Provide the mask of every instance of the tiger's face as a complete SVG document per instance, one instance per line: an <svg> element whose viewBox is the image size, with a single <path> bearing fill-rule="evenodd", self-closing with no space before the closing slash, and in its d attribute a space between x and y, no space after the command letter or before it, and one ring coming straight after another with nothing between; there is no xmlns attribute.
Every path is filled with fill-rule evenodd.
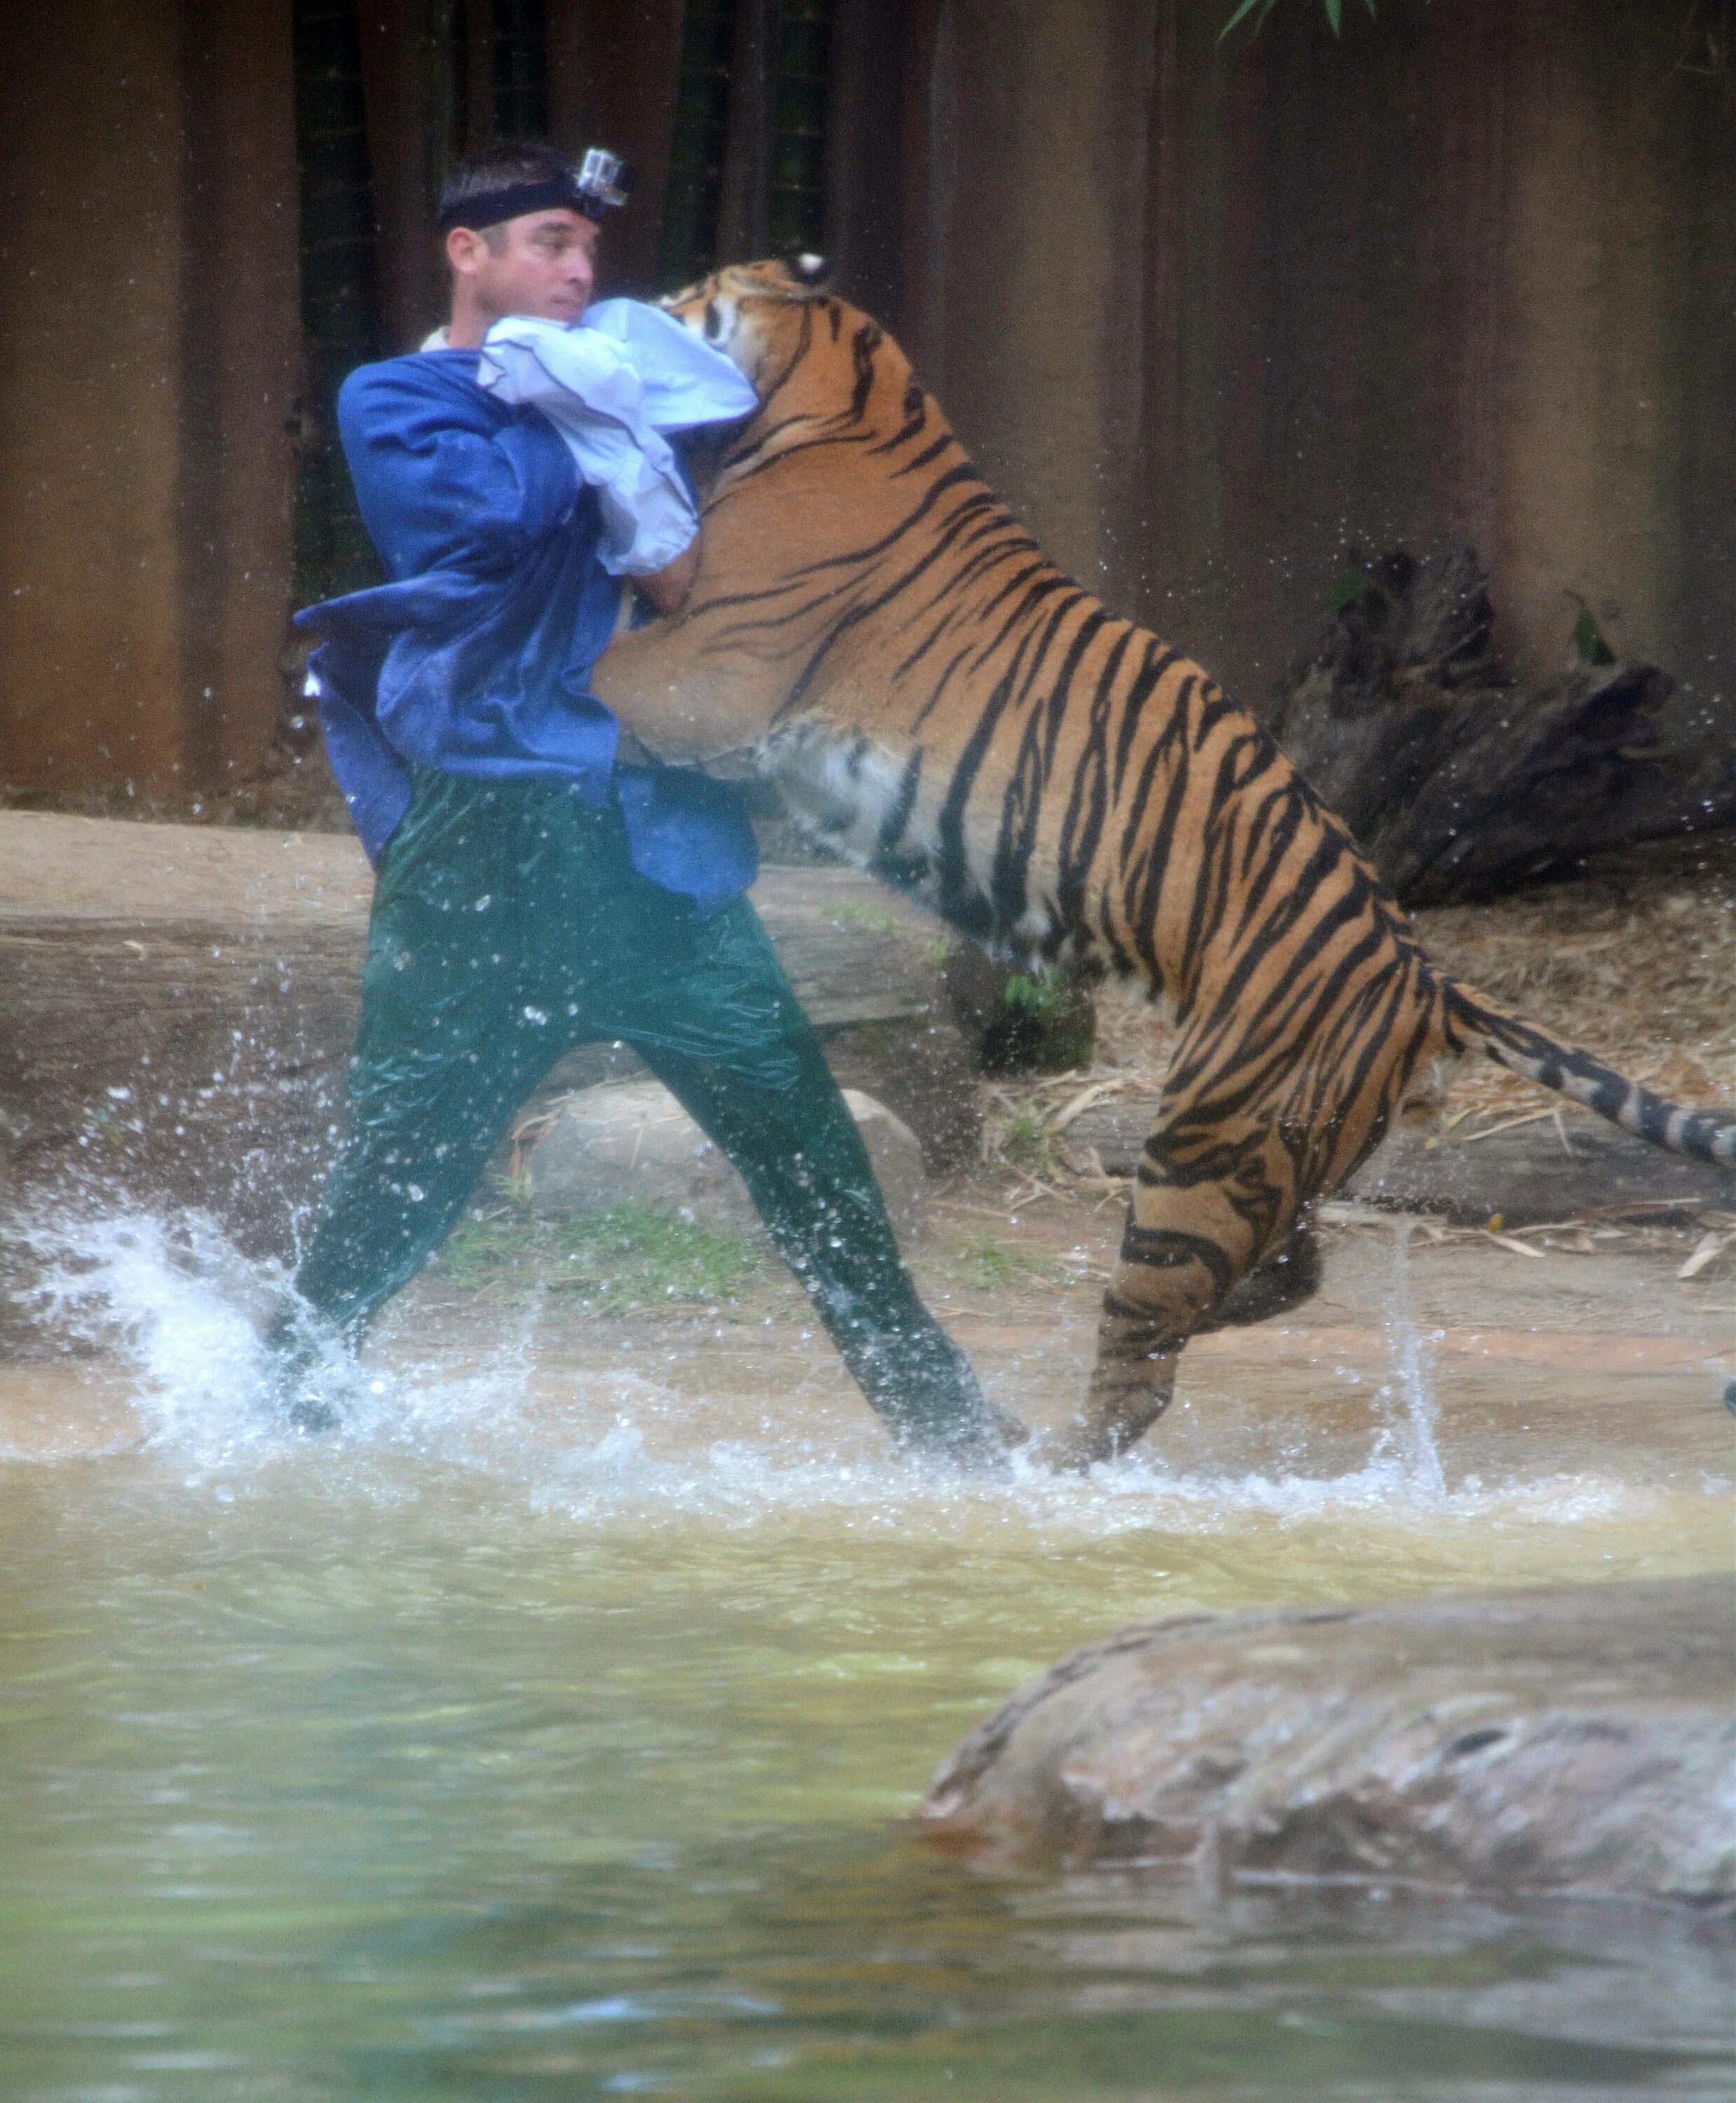
<svg viewBox="0 0 1736 2103"><path fill-rule="evenodd" d="M818 300L831 266L828 260L813 254L724 268L689 287L664 296L657 304L689 330L729 357L762 398L793 349L803 311Z"/></svg>

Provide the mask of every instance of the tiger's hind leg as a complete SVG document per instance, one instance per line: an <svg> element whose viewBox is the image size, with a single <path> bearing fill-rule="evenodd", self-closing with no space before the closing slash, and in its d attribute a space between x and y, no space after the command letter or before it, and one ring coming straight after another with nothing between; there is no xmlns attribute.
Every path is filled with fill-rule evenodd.
<svg viewBox="0 0 1736 2103"><path fill-rule="evenodd" d="M1146 1145L1119 1257L1103 1305L1096 1360L1081 1415L1050 1456L1057 1468L1082 1469L1126 1452L1150 1428L1170 1401L1180 1354L1188 1338L1232 1312L1233 1291L1265 1257L1312 1246L1291 1238L1299 1228L1294 1164L1272 1125L1242 1119L1220 1121L1202 1105L1166 1110ZM1285 1284L1293 1287L1305 1278L1308 1257L1300 1255Z"/></svg>
<svg viewBox="0 0 1736 2103"><path fill-rule="evenodd" d="M1197 1333L1259 1323L1303 1305L1317 1293L1322 1282L1322 1263L1317 1231L1308 1210L1303 1211L1279 1247L1260 1258L1201 1326Z"/></svg>

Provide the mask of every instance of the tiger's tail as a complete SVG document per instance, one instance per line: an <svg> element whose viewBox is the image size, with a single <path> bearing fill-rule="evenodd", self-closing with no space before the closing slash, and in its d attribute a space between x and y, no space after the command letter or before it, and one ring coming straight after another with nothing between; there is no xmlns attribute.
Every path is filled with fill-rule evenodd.
<svg viewBox="0 0 1736 2103"><path fill-rule="evenodd" d="M1570 1098L1652 1144L1714 1166L1736 1165L1736 1124L1705 1113L1689 1111L1647 1090L1589 1055L1504 1009L1471 987L1445 980L1441 983L1448 1046L1455 1051L1481 1047L1488 1056L1507 1069Z"/></svg>

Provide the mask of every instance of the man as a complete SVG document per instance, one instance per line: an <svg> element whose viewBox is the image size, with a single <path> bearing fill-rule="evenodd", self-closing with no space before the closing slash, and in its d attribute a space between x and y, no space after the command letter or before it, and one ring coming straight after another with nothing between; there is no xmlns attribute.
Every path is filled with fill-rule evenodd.
<svg viewBox="0 0 1736 2103"><path fill-rule="evenodd" d="M859 1136L745 892L757 866L751 830L735 793L693 772L618 764L616 721L588 691L589 670L611 633L619 588L599 561L599 506L556 429L534 410L512 410L477 384L477 348L505 317L577 324L591 300L602 202L549 148L498 149L456 171L440 211L453 295L443 344L356 371L341 390L339 425L363 518L392 581L300 616L327 638L313 662L331 760L378 872L344 1145L295 1283L302 1307L277 1327L292 1416L309 1429L330 1419L304 1381L321 1329L352 1338L444 1239L515 1111L555 1059L582 1040L628 1042L739 1169L779 1252L797 1274L857 1381L901 1445L979 1458L1000 1451L1021 1429L983 1401L965 1362L920 1302L899 1255ZM635 583L659 611L678 608L698 567L698 539Z"/></svg>

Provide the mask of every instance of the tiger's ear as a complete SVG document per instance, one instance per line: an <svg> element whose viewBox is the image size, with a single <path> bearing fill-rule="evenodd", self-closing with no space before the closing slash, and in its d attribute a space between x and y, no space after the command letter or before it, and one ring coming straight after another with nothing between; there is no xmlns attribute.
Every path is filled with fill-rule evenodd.
<svg viewBox="0 0 1736 2103"><path fill-rule="evenodd" d="M786 273L795 283L809 289L818 288L830 277L833 267L830 258L810 251L788 253L783 260Z"/></svg>

